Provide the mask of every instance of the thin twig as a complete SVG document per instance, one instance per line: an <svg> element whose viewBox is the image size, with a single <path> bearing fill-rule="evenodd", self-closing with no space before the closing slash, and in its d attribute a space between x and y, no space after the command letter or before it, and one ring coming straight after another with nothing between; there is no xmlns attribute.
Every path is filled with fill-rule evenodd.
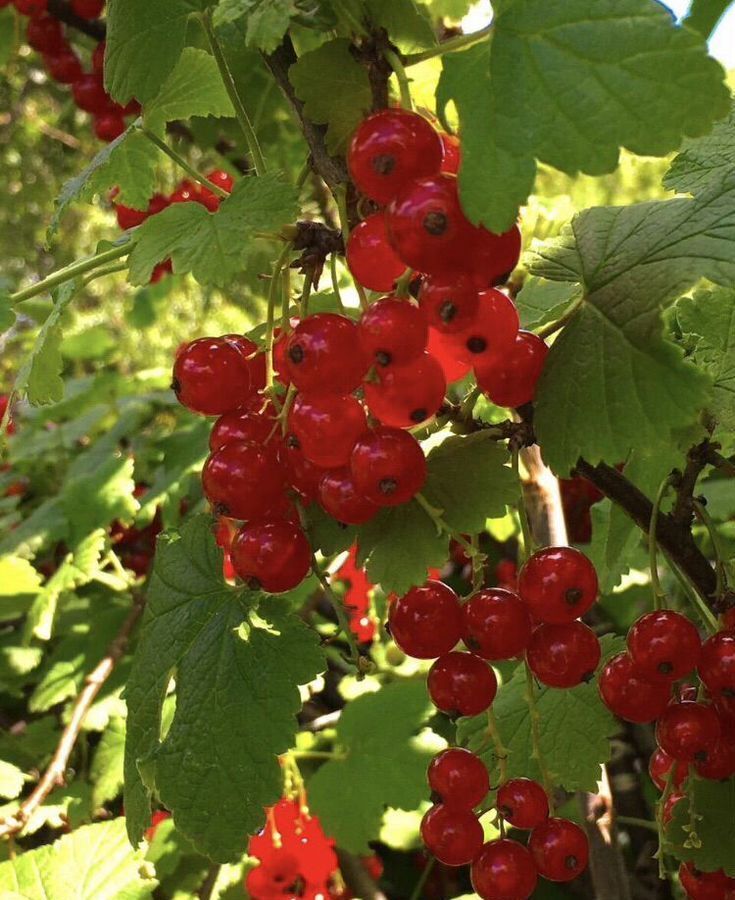
<svg viewBox="0 0 735 900"><path fill-rule="evenodd" d="M205 187L221 199L226 199L230 196L226 191L214 183L187 162L188 161L170 147L153 132L147 128L141 125L140 132L175 163L192 177L196 182Z"/></svg>

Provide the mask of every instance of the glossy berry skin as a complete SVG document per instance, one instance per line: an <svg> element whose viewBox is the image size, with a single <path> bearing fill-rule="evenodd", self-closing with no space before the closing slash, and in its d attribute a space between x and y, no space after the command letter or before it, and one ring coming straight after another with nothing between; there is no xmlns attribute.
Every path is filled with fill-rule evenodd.
<svg viewBox="0 0 735 900"><path fill-rule="evenodd" d="M540 625L533 632L526 654L526 658L533 673L541 683L554 688L569 688L591 680L599 663L601 654L600 644L594 632L579 620L569 623Z"/></svg>
<svg viewBox="0 0 735 900"><path fill-rule="evenodd" d="M79 109L95 115L99 115L107 112L110 106L111 101L104 88L102 78L97 74L93 73L81 76L72 86L72 91L75 103Z"/></svg>
<svg viewBox="0 0 735 900"><path fill-rule="evenodd" d="M714 709L701 703L690 701L686 701L669 706L660 716L656 725L656 738L659 746L669 755L675 759L687 762L707 760L709 753L719 738L721 730L720 721Z"/></svg>
<svg viewBox="0 0 735 900"><path fill-rule="evenodd" d="M231 193L235 184L235 179L227 172L221 169L217 169L207 172L206 179L228 193Z"/></svg>
<svg viewBox="0 0 735 900"><path fill-rule="evenodd" d="M306 576L311 568L312 553L307 537L299 526L283 520L253 522L240 529L232 542L231 557L235 571L244 581L269 593L280 593L297 587Z"/></svg>
<svg viewBox="0 0 735 900"><path fill-rule="evenodd" d="M508 296L495 289L489 289L479 293L479 304L474 318L468 328L451 336L459 359L478 370L491 365L504 365L507 358L511 353L519 331L519 316L515 306Z"/></svg>
<svg viewBox="0 0 735 900"><path fill-rule="evenodd" d="M447 383L452 383L465 377L471 370L471 366L463 360L459 360L457 347L452 335L445 334L430 327L429 332L428 351L439 363L442 368Z"/></svg>
<svg viewBox="0 0 735 900"><path fill-rule="evenodd" d="M89 20L99 18L104 8L104 0L71 0L71 7L74 13L80 17Z"/></svg>
<svg viewBox="0 0 735 900"><path fill-rule="evenodd" d="M240 519L253 519L267 516L282 504L285 474L273 448L246 441L227 444L210 455L205 463L202 474L203 489L207 498L213 505L217 514Z"/></svg>
<svg viewBox="0 0 735 900"><path fill-rule="evenodd" d="M529 830L536 827L547 819L549 812L548 798L542 786L537 782L527 778L516 778L508 781L499 788L496 803L498 811L502 817L514 827Z"/></svg>
<svg viewBox="0 0 735 900"><path fill-rule="evenodd" d="M558 882L567 882L574 879L586 869L589 856L589 847L588 840L582 828L571 821L559 818L548 818L532 831L528 846L540 875L548 880Z"/></svg>
<svg viewBox="0 0 735 900"><path fill-rule="evenodd" d="M266 360L265 353L251 340L242 334L228 334L223 337L234 344L240 351L245 360L250 374L253 393L262 392L266 386Z"/></svg>
<svg viewBox="0 0 735 900"><path fill-rule="evenodd" d="M390 292L407 267L396 254L388 239L385 216L381 211L367 217L352 230L349 237L346 250L346 259L350 272L359 284L368 289L383 292Z"/></svg>
<svg viewBox="0 0 735 900"><path fill-rule="evenodd" d="M403 596L393 601L390 606L388 621L391 635L398 646L409 656L420 659L434 659L452 650L460 640L462 625L462 611L457 594L448 586L439 581L428 580L424 585L412 588Z"/></svg>
<svg viewBox="0 0 735 900"><path fill-rule="evenodd" d="M69 48L68 48L57 53L44 55L44 62L52 79L58 83L67 85L72 84L82 77L83 73L81 62L76 54Z"/></svg>
<svg viewBox="0 0 735 900"><path fill-rule="evenodd" d="M440 711L451 716L464 716L477 715L490 707L497 692L497 680L491 667L478 656L468 653L452 651L438 658L430 669L427 681L430 698Z"/></svg>
<svg viewBox="0 0 735 900"><path fill-rule="evenodd" d="M127 127L124 119L120 114L113 112L109 112L94 117L94 131L97 138L102 141L109 143L115 140L123 134Z"/></svg>
<svg viewBox="0 0 735 900"><path fill-rule="evenodd" d="M333 519L344 525L359 525L371 520L379 511L379 507L364 497L356 490L353 478L349 467L342 467L325 473L320 481L318 495L319 502L322 507Z"/></svg>
<svg viewBox="0 0 735 900"><path fill-rule="evenodd" d="M735 698L735 633L727 632L720 632L708 638L703 644L698 667L699 677L713 697L722 696L729 698Z"/></svg>
<svg viewBox="0 0 735 900"><path fill-rule="evenodd" d="M251 377L247 361L236 345L225 338L200 338L180 348L176 355L173 372L173 388L180 403L192 411L205 415L221 415L243 406L251 397Z"/></svg>
<svg viewBox="0 0 735 900"><path fill-rule="evenodd" d="M497 235L480 226L472 228L467 241L467 250L468 268L476 284L481 288L504 283L518 264L522 247L521 232L517 225L513 225L507 232Z"/></svg>
<svg viewBox="0 0 735 900"><path fill-rule="evenodd" d="M399 429L383 426L375 429L358 440L350 456L350 466L357 490L364 496L380 506L396 506L409 501L421 490L426 480L427 472L426 460L420 445L410 434Z"/></svg>
<svg viewBox="0 0 735 900"><path fill-rule="evenodd" d="M331 394L298 394L288 417L288 429L298 438L304 455L309 461L322 468L333 468L345 466L349 463L351 453L357 441L367 430L367 421L362 405L352 396L341 397Z"/></svg>
<svg viewBox="0 0 735 900"><path fill-rule="evenodd" d="M729 877L721 870L706 873L697 870L691 862L681 864L679 871L680 882L689 900L735 900L735 879Z"/></svg>
<svg viewBox="0 0 735 900"><path fill-rule="evenodd" d="M701 649L701 642L697 629L689 619L679 613L669 610L660 610L645 614L635 622L629 631L627 641L628 652L641 676L652 681L662 680L672 682L685 676L695 668L699 660Z"/></svg>
<svg viewBox="0 0 735 900"><path fill-rule="evenodd" d="M487 660L502 660L522 656L531 638L532 620L527 606L514 591L501 588L490 588L481 590L472 595L462 608L463 620L463 639L468 649Z"/></svg>
<svg viewBox="0 0 735 900"><path fill-rule="evenodd" d="M459 137L441 131L439 134L443 149L443 157L440 171L457 176L461 163L461 149Z"/></svg>
<svg viewBox="0 0 735 900"><path fill-rule="evenodd" d="M603 701L614 714L624 720L640 724L651 722L664 712L670 699L670 687L664 683L648 682L639 676L631 659L627 653L620 653L611 659L603 668L599 678L599 688Z"/></svg>
<svg viewBox="0 0 735 900"><path fill-rule="evenodd" d="M505 838L485 843L477 857L473 860L471 868L471 881L475 892L483 900L527 900L535 890L538 876L535 864L528 850L521 843Z"/></svg>
<svg viewBox="0 0 735 900"><path fill-rule="evenodd" d="M444 154L442 142L438 133L428 121L416 113L403 109L383 109L369 116L358 127L352 139L347 158L348 166L357 189L381 205L389 203L404 186L414 179L435 174L441 167Z"/></svg>
<svg viewBox="0 0 735 900"><path fill-rule="evenodd" d="M364 386L365 401L372 415L383 424L401 428L408 428L418 425L435 415L443 404L446 392L446 381L440 364L428 352L403 365L390 366L376 371L376 381L367 381Z"/></svg>
<svg viewBox="0 0 735 900"><path fill-rule="evenodd" d="M438 804L431 807L424 816L421 823L421 837L427 848L439 862L449 866L459 866L469 864L480 851L483 841L483 829L475 815L468 810Z"/></svg>
<svg viewBox="0 0 735 900"><path fill-rule="evenodd" d="M368 368L368 362L363 352L356 323L344 316L330 313L319 313L301 320L288 339L286 354L286 368L292 383L301 391L336 394L342 396L350 393L357 388Z"/></svg>
<svg viewBox="0 0 735 900"><path fill-rule="evenodd" d="M488 360L487 364L479 363L475 366L475 374L478 385L495 405L510 408L516 408L533 401L535 397L536 387L541 374L548 351L548 347L542 339L530 332L519 330L514 344L506 355Z"/></svg>
<svg viewBox="0 0 735 900"><path fill-rule="evenodd" d="M287 434L279 450L279 459L284 469L288 483L302 498L308 501L313 501L318 498L321 481L325 473L324 469L313 464L305 458L299 439L293 434Z"/></svg>
<svg viewBox="0 0 735 900"><path fill-rule="evenodd" d="M68 46L65 37L63 24L53 16L43 15L30 19L26 31L28 44L35 50L42 53L54 54L62 51Z"/></svg>
<svg viewBox="0 0 735 900"><path fill-rule="evenodd" d="M533 554L521 570L519 577L519 592L523 600L528 604L533 616L541 622L556 624L573 621L586 613L596 601L598 590L598 581L594 566L584 554L571 547L547 547Z"/></svg>
<svg viewBox="0 0 735 900"><path fill-rule="evenodd" d="M430 326L445 334L457 333L467 329L473 322L480 305L479 292L468 278L460 277L449 279L442 279L434 277L428 277L423 280L419 293L419 303L426 316Z"/></svg>
<svg viewBox="0 0 735 900"><path fill-rule="evenodd" d="M695 761L694 766L699 776L711 780L725 780L735 775L735 743L732 736L723 733L715 743L708 751L706 760L700 761ZM679 768L683 767L684 763L680 763Z"/></svg>
<svg viewBox="0 0 735 900"><path fill-rule="evenodd" d="M373 362L382 367L407 364L423 354L428 341L428 327L423 310L409 301L388 297L375 302L363 313L358 325L362 346L368 358Z"/></svg>
<svg viewBox="0 0 735 900"><path fill-rule="evenodd" d="M259 444L273 442L277 439L276 420L270 416L256 413L248 410L236 410L225 414L216 421L210 433L209 444L210 451L214 452L227 444L239 441L249 441Z"/></svg>
<svg viewBox="0 0 735 900"><path fill-rule="evenodd" d="M648 768L649 774L655 786L661 791L665 790L666 780L668 775L675 761L677 765L676 771L673 777L673 785L676 789L681 788L689 773L689 764L685 762L675 760L660 748L657 748L651 756Z"/></svg>
<svg viewBox="0 0 735 900"><path fill-rule="evenodd" d="M471 752L463 748L453 747L445 750L435 756L428 768L427 776L429 785L432 791L446 807L456 807L469 810L479 805L485 798L490 788L488 771L481 759Z"/></svg>

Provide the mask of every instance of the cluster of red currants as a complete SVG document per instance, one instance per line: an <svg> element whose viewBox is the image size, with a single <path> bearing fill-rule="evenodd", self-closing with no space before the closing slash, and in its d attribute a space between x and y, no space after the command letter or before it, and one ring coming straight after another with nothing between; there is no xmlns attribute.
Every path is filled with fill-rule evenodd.
<svg viewBox="0 0 735 900"><path fill-rule="evenodd" d="M590 561L578 549L551 546L532 555L520 571L517 591L499 587L479 590L463 602L449 586L432 580L391 601L388 623L392 638L405 653L418 659L435 659L428 676L428 690L433 703L448 716L472 716L488 711L497 693L497 679L489 663L524 656L531 672L543 685L567 689L592 678L600 659L600 645L594 633L578 619L595 603L598 591L597 575ZM483 844L483 830L473 810L482 804L491 788L485 763L467 749L450 748L433 759L427 776L436 802L422 821L422 836L428 849L445 865L470 865L475 892L488 900L523 900L532 894L539 874L552 881L570 881L587 866L588 848L585 832L572 822L549 816L549 802L543 786L527 778L514 779L499 786L495 805L500 819L519 829L532 829L528 847L506 837ZM454 649L461 639L468 651Z"/></svg>
<svg viewBox="0 0 735 900"><path fill-rule="evenodd" d="M367 404L377 417L403 395L402 415L414 415L410 424L421 422L421 413L436 411L441 404L447 382L456 381L473 370L479 386L497 406L518 407L532 400L548 348L541 338L519 329L519 316L511 299L494 286L504 282L518 263L522 239L517 225L500 236L469 222L461 208L456 179L460 153L459 140L436 130L424 117L403 109L385 109L363 120L351 142L347 163L357 189L380 208L368 215L349 235L346 260L356 281L367 289L389 292L407 271L419 274L410 283L419 305L393 299L380 301L362 317L384 332L390 315L396 318L393 328L402 335L393 354L379 355L380 343L375 341L376 370L366 389ZM412 393L418 395L412 409L408 401Z"/></svg>

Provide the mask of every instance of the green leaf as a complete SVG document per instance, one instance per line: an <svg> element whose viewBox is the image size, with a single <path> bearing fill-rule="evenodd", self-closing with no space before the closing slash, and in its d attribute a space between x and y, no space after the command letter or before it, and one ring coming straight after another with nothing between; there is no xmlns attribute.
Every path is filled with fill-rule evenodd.
<svg viewBox="0 0 735 900"><path fill-rule="evenodd" d="M371 107L372 95L367 70L355 58L350 51L350 40L339 38L327 42L314 50L304 53L289 71L289 78L299 99L303 101L305 115L313 121L327 125L327 146L331 153L336 154L344 150L354 130Z"/></svg>
<svg viewBox="0 0 735 900"><path fill-rule="evenodd" d="M177 827L204 853L221 862L241 855L247 846L247 835L262 827L265 808L281 797L281 773L277 758L292 745L300 702L298 685L311 681L325 666L318 639L288 607L283 599L230 588L222 578L222 555L213 538L211 517L198 516L185 523L180 534L166 534L160 538L132 672L126 688L128 711L124 799L131 841L137 845L150 822L150 792L154 787L165 806L173 812ZM172 724L162 741L160 737L162 706L171 675L176 673L176 708Z"/></svg>
<svg viewBox="0 0 735 900"><path fill-rule="evenodd" d="M682 150L674 159L663 180L664 187L681 192L688 192L694 195L726 179L735 165L735 101L732 102L729 116L716 124L709 134L695 140L686 141Z"/></svg>
<svg viewBox="0 0 735 900"><path fill-rule="evenodd" d="M460 20L467 14L474 3L474 0L428 0L427 4L432 15L438 18L449 18L455 20Z"/></svg>
<svg viewBox="0 0 735 900"><path fill-rule="evenodd" d="M64 538L68 531L68 524L60 502L56 497L42 503L23 521L0 540L0 554L12 554L27 558L33 558L42 548L47 547Z"/></svg>
<svg viewBox="0 0 735 900"><path fill-rule="evenodd" d="M105 82L108 92L123 105L135 96L141 103L147 103L155 98L161 86L174 68L184 48L189 17L211 5L213 0L156 0L155 4L147 0L110 0L106 10L107 32L107 45L105 61Z"/></svg>
<svg viewBox="0 0 735 900"><path fill-rule="evenodd" d="M130 258L130 282L137 285L147 284L156 265L169 257L173 260L174 271L179 274L190 272L202 284L224 285L246 266L248 255L254 252L258 232L277 231L296 216L298 209L298 197L296 189L282 181L276 174L261 177L242 179L235 187L231 196L223 202L217 213L210 213L199 203L175 204L145 222L137 232L137 242Z"/></svg>
<svg viewBox="0 0 735 900"><path fill-rule="evenodd" d="M17 29L16 28L16 18L13 7L0 9L0 66L5 66L13 54L16 46Z"/></svg>
<svg viewBox="0 0 735 900"><path fill-rule="evenodd" d="M684 24L694 29L706 39L710 38L722 16L731 4L731 0L693 0L690 10L684 20Z"/></svg>
<svg viewBox="0 0 735 900"><path fill-rule="evenodd" d="M95 752L92 762L90 773L90 778L93 783L93 805L98 808L115 799L122 790L124 778L123 764L124 758L125 730L125 720L119 717L111 718L109 725L105 730Z"/></svg>
<svg viewBox="0 0 735 900"><path fill-rule="evenodd" d="M0 290L0 333L3 333L12 327L16 320L16 316L15 312L10 305L10 295L6 292Z"/></svg>
<svg viewBox="0 0 735 900"><path fill-rule="evenodd" d="M595 680L568 690L559 690L542 686L536 690L536 701L542 724L540 740L541 753L554 783L570 791L581 790L594 791L600 776L600 765L610 759L610 738L619 731L619 725L600 698ZM530 714L527 701L525 667L521 663L508 681L503 684L493 704L493 708L502 742L508 751L507 774L509 778L524 776L540 780L540 771L533 752ZM459 742L482 757L491 773L491 783L497 783L498 769L493 742L488 738L486 715L459 719L457 737ZM623 638L606 638L603 643L603 656L608 657L622 648Z"/></svg>
<svg viewBox="0 0 735 900"><path fill-rule="evenodd" d="M442 511L442 517L454 532L476 534L484 529L487 518L496 518L505 514L507 505L514 503L518 494L518 481L508 464L509 458L505 445L493 440L489 432L481 431L467 437L456 436L448 438L430 452L427 460L428 476L423 493L430 503Z"/></svg>
<svg viewBox="0 0 735 900"><path fill-rule="evenodd" d="M364 694L350 702L343 712L336 729L335 748L344 758L331 760L319 768L308 784L309 806L319 817L327 833L333 836L341 848L353 853L369 853L368 841L377 839L386 807L414 810L428 795L426 768L435 748L424 746L415 738L431 714L425 684L419 680L389 684L377 692Z"/></svg>
<svg viewBox="0 0 735 900"><path fill-rule="evenodd" d="M0 759L0 797L8 799L13 799L19 796L23 789L25 783L25 779L22 770L10 763Z"/></svg>
<svg viewBox="0 0 735 900"><path fill-rule="evenodd" d="M71 539L74 543L87 536L96 529L107 526L115 520L131 521L139 506L133 495L135 487L133 457L110 456L88 473L77 475L66 481L61 496L62 505L70 526Z"/></svg>
<svg viewBox="0 0 735 900"><path fill-rule="evenodd" d="M9 622L25 614L38 594L41 583L41 579L38 573L32 565L24 559L10 556L0 557L0 622Z"/></svg>
<svg viewBox="0 0 735 900"><path fill-rule="evenodd" d="M448 556L448 535L439 533L433 521L417 502L413 500L407 504L382 510L374 519L358 529L358 563L366 567L370 581L381 585L386 592L404 593L411 587L425 582L428 568L442 566Z"/></svg>
<svg viewBox="0 0 735 900"><path fill-rule="evenodd" d="M435 34L426 5L412 0L369 0L366 7L370 19L374 25L384 28L389 35L391 40L403 52L417 51L433 46L437 43Z"/></svg>
<svg viewBox="0 0 735 900"><path fill-rule="evenodd" d="M463 143L463 162L459 178L463 207L470 218L499 233L510 227L533 186L537 159L568 173L602 174L615 170L621 146L641 155L663 156L678 147L682 137L706 134L714 121L727 113L728 97L721 67L706 55L706 47L700 36L688 29L675 27L670 13L660 4L645 0L620 0L614 4L571 0L553 5L544 0L518 0L497 6L492 39L460 53L446 55L437 98L440 110L452 99L457 107ZM585 85L585 103L578 101L580 84Z"/></svg>
<svg viewBox="0 0 735 900"><path fill-rule="evenodd" d="M675 804L671 823L667 829L666 837L671 843L671 849L679 859L692 862L698 869L707 872L723 869L728 876L735 876L735 832L730 824L735 820L735 779L716 782L695 777L689 779L685 798ZM693 802L695 832L702 846L689 846L690 806Z"/></svg>
<svg viewBox="0 0 735 900"><path fill-rule="evenodd" d="M131 848L126 839L124 818L109 821L80 828L51 844L22 853L12 860L0 864L0 893L9 898L28 900L142 900L151 896L156 883L144 873L142 853Z"/></svg>
<svg viewBox="0 0 735 900"><path fill-rule="evenodd" d="M88 327L80 333L63 338L61 346L61 355L67 359L78 361L83 360L97 360L108 356L112 350L118 346L118 342L107 326L102 325Z"/></svg>
<svg viewBox="0 0 735 900"><path fill-rule="evenodd" d="M294 0L220 0L214 18L216 26L223 25L245 17L246 29L246 46L270 53L277 48L289 27L291 18L297 11Z"/></svg>
<svg viewBox="0 0 735 900"><path fill-rule="evenodd" d="M356 530L354 526L343 526L330 516L316 503L312 503L306 510L307 522L307 529L311 545L314 550L320 552L325 556L331 556L349 549L355 541Z"/></svg>
<svg viewBox="0 0 735 900"><path fill-rule="evenodd" d="M525 281L523 287L514 300L520 315L522 328L527 330L535 328L558 319L566 309L581 292L576 285L560 282L549 281L531 275Z"/></svg>
<svg viewBox="0 0 735 900"><path fill-rule="evenodd" d="M146 108L144 118L146 125L155 131L162 131L166 122L198 116L233 117L234 111L214 57L205 51L191 47L187 47L156 97Z"/></svg>

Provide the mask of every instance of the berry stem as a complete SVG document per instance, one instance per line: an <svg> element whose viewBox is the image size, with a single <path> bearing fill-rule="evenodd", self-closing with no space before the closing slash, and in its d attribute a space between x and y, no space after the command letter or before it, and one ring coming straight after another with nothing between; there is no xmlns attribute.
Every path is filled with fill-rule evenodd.
<svg viewBox="0 0 735 900"><path fill-rule="evenodd" d="M226 199L230 196L227 192L212 182L190 164L183 157L170 147L152 131L141 124L139 127L139 131L160 150L188 174L198 183L211 191L221 199Z"/></svg>
<svg viewBox="0 0 735 900"><path fill-rule="evenodd" d="M705 625L711 634L716 633L719 629L718 620L703 600L699 593L690 583L679 567L670 556L666 555L670 567L680 584L685 594L698 611Z"/></svg>
<svg viewBox="0 0 735 900"><path fill-rule="evenodd" d="M532 757L536 760L541 776L541 781L548 798L549 804L550 816L554 816L553 786L541 747L541 717L536 700L536 694L533 674L527 662L524 661L526 684L525 698L529 709L532 743Z"/></svg>
<svg viewBox="0 0 735 900"><path fill-rule="evenodd" d="M443 510L433 506L422 493L417 493L414 498L431 519L434 523L438 534L444 533L448 535L461 545L473 561L477 557L484 562L484 555L469 541L460 534L452 530L442 516Z"/></svg>
<svg viewBox="0 0 735 900"><path fill-rule="evenodd" d="M547 338L563 328L573 317L581 306L585 303L585 298L584 294L580 294L566 309L559 318L535 330L534 334L543 339Z"/></svg>
<svg viewBox="0 0 735 900"><path fill-rule="evenodd" d="M326 575L320 570L315 557L312 561L312 569L323 590L325 595L330 602L337 617L339 626L350 647L350 659L357 671L358 681L364 677L359 664L360 658L360 652L354 635L351 630L349 616L342 601L333 590Z"/></svg>
<svg viewBox="0 0 735 900"><path fill-rule="evenodd" d="M304 750L293 750L288 753L295 759L314 760L346 760L347 754L330 751Z"/></svg>
<svg viewBox="0 0 735 900"><path fill-rule="evenodd" d="M410 896L409 900L420 900L423 896L423 890L433 870L436 863L436 858L432 856L427 860L426 864L419 877Z"/></svg>
<svg viewBox="0 0 735 900"><path fill-rule="evenodd" d="M658 826L656 821L641 818L617 815L615 819L616 824L637 828L644 828L658 833Z"/></svg>
<svg viewBox="0 0 735 900"><path fill-rule="evenodd" d="M236 116L243 132L253 163L256 175L264 175L267 171L267 166L254 129L238 91L232 74L221 46L216 36L211 17L211 10L206 10L201 17L201 20L226 90L234 108Z"/></svg>
<svg viewBox="0 0 735 900"><path fill-rule="evenodd" d="M274 341L275 308L278 290L282 287L282 279L281 274L288 261L293 246L289 242L284 247L275 264L269 287L266 326L266 383L268 391L272 393L274 377L273 347Z"/></svg>
<svg viewBox="0 0 735 900"><path fill-rule="evenodd" d="M390 49L386 48L383 52L384 58L390 65L396 77L398 83L402 107L408 110L413 110L413 107L410 90L410 80L408 77L402 61L398 53Z"/></svg>
<svg viewBox="0 0 735 900"><path fill-rule="evenodd" d="M519 490L519 499L517 505L517 510L521 529L523 546L523 559L527 559L533 552L534 548L534 543L524 499L521 481L520 468L520 450L517 446L512 449L512 467L518 480Z"/></svg>
<svg viewBox="0 0 735 900"><path fill-rule="evenodd" d="M666 776L664 789L659 801L656 811L656 829L658 833L658 849L655 856L658 860L659 872L659 878L663 880L667 877L664 862L664 847L666 843L665 832L665 825L663 819L666 802L671 794L673 790L676 779L676 771L679 764L675 760Z"/></svg>
<svg viewBox="0 0 735 900"><path fill-rule="evenodd" d="M484 580L484 560L479 550L479 535L472 535L471 540L471 544L474 552L471 557L472 579L472 584L473 592L480 590L482 588Z"/></svg>
<svg viewBox="0 0 735 900"><path fill-rule="evenodd" d="M661 586L658 574L657 557L657 528L661 504L671 484L671 477L667 476L661 484L657 492L652 509L648 535L649 560L654 610L664 609L665 593Z"/></svg>
<svg viewBox="0 0 735 900"><path fill-rule="evenodd" d="M337 300L340 310L340 312L344 314L346 312L340 289L337 268L337 253L332 253L330 259L330 271L333 291Z"/></svg>
<svg viewBox="0 0 735 900"><path fill-rule="evenodd" d="M727 588L727 575L724 561L726 558L721 542L713 521L703 503L696 499L691 500L697 517L707 529L713 548L716 561L716 574L717 578L716 587L716 597L721 598Z"/></svg>
<svg viewBox="0 0 735 900"><path fill-rule="evenodd" d="M499 771L498 782L498 786L503 785L507 780L507 762L509 751L504 745L497 725L497 721L492 706L487 709L487 726L486 730L487 734L492 740Z"/></svg>
<svg viewBox="0 0 735 900"><path fill-rule="evenodd" d="M128 266L126 262L116 262L96 270L82 280L85 287L96 279L127 270Z"/></svg>
<svg viewBox="0 0 735 900"><path fill-rule="evenodd" d="M302 294L299 302L301 319L308 317L308 310L312 287L312 277L308 272L304 280Z"/></svg>
<svg viewBox="0 0 735 900"><path fill-rule="evenodd" d="M445 41L440 43L436 46L427 50L407 55L404 59L404 65L409 66L417 64L444 54L450 52L463 49L476 43L491 35L493 28L491 24L476 32L469 34L458 35Z"/></svg>

